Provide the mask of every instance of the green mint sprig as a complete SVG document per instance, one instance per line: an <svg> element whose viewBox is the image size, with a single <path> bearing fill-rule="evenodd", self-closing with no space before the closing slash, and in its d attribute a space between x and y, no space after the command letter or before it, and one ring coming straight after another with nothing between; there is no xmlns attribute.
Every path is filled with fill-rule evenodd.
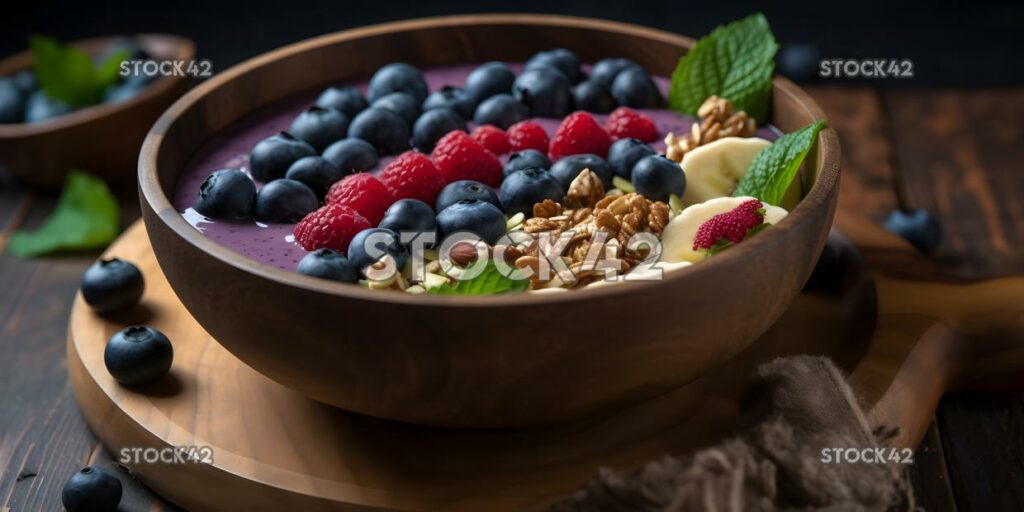
<svg viewBox="0 0 1024 512"><path fill-rule="evenodd" d="M29 45L33 55L35 73L39 86L50 98L64 103L72 107L79 107L96 104L101 101L104 89L118 79L120 65L128 56L127 52L121 50L97 65L89 55L73 47L61 44L51 38L37 35L30 38Z"/></svg>
<svg viewBox="0 0 1024 512"><path fill-rule="evenodd" d="M776 205L781 204L787 190L794 179L804 159L816 142L818 134L826 126L826 121L820 120L794 132L784 135L758 152L749 167L743 179L733 193L733 197L748 196L756 198L767 204Z"/></svg>
<svg viewBox="0 0 1024 512"><path fill-rule="evenodd" d="M478 276L467 280L457 281L453 284L448 283L429 289L427 293L443 295L487 295L522 292L529 288L531 282L527 279L514 280L502 274L494 264L492 260L488 260L487 266Z"/></svg>
<svg viewBox="0 0 1024 512"><path fill-rule="evenodd" d="M708 97L715 95L730 100L737 110L743 110L760 124L767 122L770 104L775 55L779 47L763 14L757 13L717 28L701 39L679 61L673 74L669 92L669 105L672 110L695 116L699 107Z"/></svg>
<svg viewBox="0 0 1024 512"><path fill-rule="evenodd" d="M63 192L54 211L39 229L32 232L18 231L11 237L8 248L12 254L21 257L31 257L63 251L86 250L104 247L114 240L119 231L120 215L118 203L102 180L80 171L71 171L67 176Z"/></svg>

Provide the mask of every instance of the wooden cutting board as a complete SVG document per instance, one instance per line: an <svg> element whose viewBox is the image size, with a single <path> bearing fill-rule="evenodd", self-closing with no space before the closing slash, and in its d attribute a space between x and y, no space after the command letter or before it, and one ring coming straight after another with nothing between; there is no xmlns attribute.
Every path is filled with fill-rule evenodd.
<svg viewBox="0 0 1024 512"><path fill-rule="evenodd" d="M971 284L909 280L873 273L846 238L832 235L842 252L842 286L839 294L804 293L763 337L729 364L670 394L611 414L559 426L522 430L457 430L398 424L342 411L306 399L257 374L216 343L183 308L161 273L141 223L135 223L106 253L137 263L148 283L141 306L117 318L101 319L76 297L69 324L68 363L72 388L89 425L117 461L125 448L195 447L208 463L127 463L133 474L164 497L190 510L316 510L499 511L531 509L582 485L601 466L627 469L667 453L682 453L727 437L741 410L740 401L757 366L778 356L804 353L828 355L850 374L853 386L871 408L871 420L901 427L899 446L917 446L943 393L953 389L1024 391L1024 276ZM171 375L146 389L129 390L117 384L104 369L102 353L107 338L131 324L148 324L168 334L176 350ZM910 251L903 241L860 219L840 214L836 225L855 244L873 254Z"/></svg>

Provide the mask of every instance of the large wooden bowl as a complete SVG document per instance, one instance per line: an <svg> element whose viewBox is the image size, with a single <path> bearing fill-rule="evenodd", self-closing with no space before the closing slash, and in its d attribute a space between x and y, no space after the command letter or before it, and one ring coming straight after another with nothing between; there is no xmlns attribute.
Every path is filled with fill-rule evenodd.
<svg viewBox="0 0 1024 512"><path fill-rule="evenodd" d="M108 181L130 181L135 175L139 149L152 124L167 107L186 90L186 77L166 76L154 81L135 97L117 103L106 103L84 108L59 117L35 123L0 124L0 165L9 169L15 176L28 183L47 188L60 187L68 170L74 168L85 170ZM190 40L170 35L143 34L134 37L145 50L156 59L191 60L195 55L195 46ZM7 76L32 66L32 54L27 51L0 61L0 76ZM102 54L114 41L124 38L113 36L76 41L73 45L91 55Z"/></svg>
<svg viewBox="0 0 1024 512"><path fill-rule="evenodd" d="M156 123L141 151L139 183L146 226L160 265L184 305L209 333L247 364L276 381L320 401L373 416L432 425L470 427L514 427L556 422L656 396L683 384L729 360L764 332L787 307L812 271L833 219L839 175L839 146L833 130L824 130L810 165L814 185L799 206L776 227L695 267L667 275L663 281L607 287L571 293L468 297L420 296L382 292L305 277L263 265L212 242L184 221L168 199L188 161L210 137L253 110L290 95L369 74L392 60L428 66L493 60L522 61L538 50L561 46L575 50L586 63L607 56L631 57L659 75L668 75L693 40L661 31L608 21L539 15L468 15L392 23L336 33L289 46L245 62L200 85L174 104ZM792 131L824 116L807 95L785 79L775 79L773 124Z"/></svg>

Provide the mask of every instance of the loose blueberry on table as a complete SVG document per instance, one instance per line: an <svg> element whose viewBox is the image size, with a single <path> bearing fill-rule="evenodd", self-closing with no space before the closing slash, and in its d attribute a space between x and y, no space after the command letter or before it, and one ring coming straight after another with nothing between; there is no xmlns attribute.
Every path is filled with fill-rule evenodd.
<svg viewBox="0 0 1024 512"><path fill-rule="evenodd" d="M64 485L62 493L62 504L67 512L115 512L120 502L123 490L120 480L106 470L97 467L87 466L71 476Z"/></svg>
<svg viewBox="0 0 1024 512"><path fill-rule="evenodd" d="M796 200L770 196L757 186L778 178L770 164L786 157L754 162L760 152L786 149L771 143L779 134L770 127L758 128L742 108L712 94L688 115L664 109L667 83L632 60L610 57L587 67L567 48L539 52L524 64L493 62L472 66L420 70L406 62L384 65L366 83L328 88L282 132L257 142L247 161L233 158L234 169L217 171L206 180L195 203L175 202L202 215L195 225L210 235L261 237L260 229L274 234L299 274L372 288L431 294L440 286L458 290L458 281L440 266L444 237L461 232L473 233L489 247L505 252L506 263L523 269L537 260L538 237L571 233L576 237L561 256L574 275L531 279L527 288L537 291L561 291L608 284L584 256L595 246L627 276L675 270L710 257L780 221ZM637 234L656 238L664 245L659 259L647 249L634 249L630 242ZM410 274L414 256L424 259L426 276ZM378 280L374 273L388 264L399 270ZM202 162L225 166L231 158L217 156ZM258 129L271 130L280 115ZM430 235L426 243L412 242L419 235ZM748 171L760 175L744 181Z"/></svg>

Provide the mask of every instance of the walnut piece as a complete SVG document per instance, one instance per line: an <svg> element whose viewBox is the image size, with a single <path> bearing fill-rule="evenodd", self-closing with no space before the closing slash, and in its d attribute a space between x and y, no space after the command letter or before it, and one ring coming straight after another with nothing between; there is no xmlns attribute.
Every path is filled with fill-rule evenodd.
<svg viewBox="0 0 1024 512"><path fill-rule="evenodd" d="M665 139L666 147L666 156L673 161L681 162L685 153L697 147L725 137L752 137L756 131L756 122L743 111L735 111L731 101L712 95L700 106L697 113L700 120L692 125L690 133L677 135L670 132Z"/></svg>
<svg viewBox="0 0 1024 512"><path fill-rule="evenodd" d="M566 206L573 208L592 207L605 196L605 188L601 179L593 172L588 169L583 169L577 177L571 182L564 200Z"/></svg>

